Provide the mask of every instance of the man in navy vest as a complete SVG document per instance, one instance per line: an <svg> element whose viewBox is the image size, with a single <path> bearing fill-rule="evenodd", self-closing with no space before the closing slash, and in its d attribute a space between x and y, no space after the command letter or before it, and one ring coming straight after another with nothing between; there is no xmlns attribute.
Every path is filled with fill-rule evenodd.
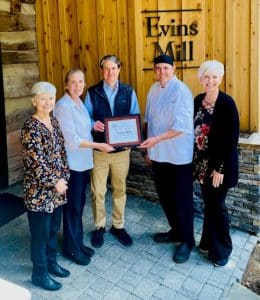
<svg viewBox="0 0 260 300"><path fill-rule="evenodd" d="M110 231L118 240L122 244L127 247L131 246L133 242L131 238L124 228L125 219L124 215L126 200L126 179L128 174L130 162L130 149L124 148L118 148L114 151L109 153L104 153L94 149L94 167L91 173L91 181L92 203L94 221L96 228L92 233L91 240L92 246L98 248L103 246L106 221L105 200L105 196L107 189L107 182L109 173L111 177L111 184L113 191L113 201L112 224ZM114 55L105 55L100 62L100 67L103 78L99 83L89 88L85 101L86 106L90 115L92 121L94 142L105 142L104 119L108 117L139 114L140 110L135 92L131 86L118 80L121 64L119 58Z"/></svg>

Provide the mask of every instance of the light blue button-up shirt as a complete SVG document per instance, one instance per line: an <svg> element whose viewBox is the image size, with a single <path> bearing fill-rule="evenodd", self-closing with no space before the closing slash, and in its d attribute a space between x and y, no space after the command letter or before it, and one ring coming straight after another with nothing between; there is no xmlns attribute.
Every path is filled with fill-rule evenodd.
<svg viewBox="0 0 260 300"><path fill-rule="evenodd" d="M63 97L56 103L54 111L54 115L58 120L60 124L62 132L64 136L65 140L65 146L67 153L68 159L68 163L71 170L78 171L84 171L93 168L93 150L90 148L80 148L79 146L82 142L84 140L92 141L93 139L91 133L91 121L87 110L83 103L80 100L80 106L76 105L69 95L70 94L65 93Z"/></svg>
<svg viewBox="0 0 260 300"><path fill-rule="evenodd" d="M113 88L109 85L103 81L103 88L108 99L112 114L113 117L114 115L114 108L115 98L118 91L119 86L119 82L117 81L115 88ZM133 91L131 97L131 101L130 114L138 114L141 112L140 111L136 94L134 90ZM85 98L85 105L88 111L92 122L92 126L94 125L93 112L93 107L92 103L90 99L89 93L88 92Z"/></svg>
<svg viewBox="0 0 260 300"><path fill-rule="evenodd" d="M147 102L145 116L145 120L148 124L148 137L152 137L157 136L171 129L177 131L182 132L182 134L176 137L164 140L156 144L152 148L148 149L148 152L150 159L158 162L166 162L178 165L192 163L194 138L193 120L194 102L192 94L189 88L181 81L174 76L171 80L168 81L165 87L161 87L159 82L153 84L151 87L147 96Z"/></svg>

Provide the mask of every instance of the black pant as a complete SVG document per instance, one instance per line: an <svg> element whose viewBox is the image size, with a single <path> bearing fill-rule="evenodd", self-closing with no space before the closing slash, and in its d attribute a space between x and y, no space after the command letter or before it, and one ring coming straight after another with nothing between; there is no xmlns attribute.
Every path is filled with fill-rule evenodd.
<svg viewBox="0 0 260 300"><path fill-rule="evenodd" d="M176 238L193 246L195 243L193 229L193 189L192 168L192 164L180 165L175 165L168 163L164 163L152 161L152 167L154 174L155 183L160 202L167 218L169 224L174 231Z"/></svg>
<svg viewBox="0 0 260 300"><path fill-rule="evenodd" d="M215 188L212 186L212 182L211 180L201 185L202 194L204 203L204 217L203 230L200 245L204 249L209 249L209 258L215 261L216 260L226 258L231 254L232 250L232 243L229 231L229 215L225 205L225 201L227 193L227 189L223 187Z"/></svg>
<svg viewBox="0 0 260 300"><path fill-rule="evenodd" d="M57 249L57 232L60 230L62 210L60 206L54 210L54 213L37 212L29 211L27 212L29 224L31 235L31 259L33 263L34 268L33 272L42 273L46 273L47 271L48 264L56 263Z"/></svg>
<svg viewBox="0 0 260 300"><path fill-rule="evenodd" d="M90 180L89 171L83 171L81 172L70 170L70 177L68 185L68 194L67 192L68 199L68 203L64 205L63 212L63 252L67 254L71 254L80 253L83 243L83 227L82 218L84 207L86 200L86 190Z"/></svg>

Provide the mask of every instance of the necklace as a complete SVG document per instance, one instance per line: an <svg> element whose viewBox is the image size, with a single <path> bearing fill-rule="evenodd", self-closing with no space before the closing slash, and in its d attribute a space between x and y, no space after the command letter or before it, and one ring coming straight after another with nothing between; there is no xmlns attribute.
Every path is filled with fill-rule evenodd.
<svg viewBox="0 0 260 300"><path fill-rule="evenodd" d="M206 96L203 100L204 103L203 103L205 107L208 106L213 108L215 105L217 99L216 98L212 101L213 100L209 101L208 100L207 101Z"/></svg>

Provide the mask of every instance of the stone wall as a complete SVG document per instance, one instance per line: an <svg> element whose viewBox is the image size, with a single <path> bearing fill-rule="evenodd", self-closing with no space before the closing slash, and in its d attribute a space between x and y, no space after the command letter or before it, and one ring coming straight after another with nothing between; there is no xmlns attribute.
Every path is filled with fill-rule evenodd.
<svg viewBox="0 0 260 300"><path fill-rule="evenodd" d="M39 80L38 57L35 20L35 0L0 0L0 41L3 67L4 87L4 96L6 116L7 147L8 163L8 173L9 185L22 179L23 174L22 161L20 142L20 131L21 127L28 115L32 113L32 108L30 98L30 89L33 83Z"/></svg>
<svg viewBox="0 0 260 300"><path fill-rule="evenodd" d="M260 134L254 134L246 139L240 137L239 148L239 181L237 186L229 190L226 202L231 218L231 225L247 232L257 235L259 235L260 231L260 164ZM152 201L158 201L158 197L155 188L151 170L144 161L140 151L136 150L133 150L131 156L131 165L127 183L127 188L128 192L144 197ZM200 189L198 184L194 182L194 210L196 215L203 218L203 202L202 202Z"/></svg>

